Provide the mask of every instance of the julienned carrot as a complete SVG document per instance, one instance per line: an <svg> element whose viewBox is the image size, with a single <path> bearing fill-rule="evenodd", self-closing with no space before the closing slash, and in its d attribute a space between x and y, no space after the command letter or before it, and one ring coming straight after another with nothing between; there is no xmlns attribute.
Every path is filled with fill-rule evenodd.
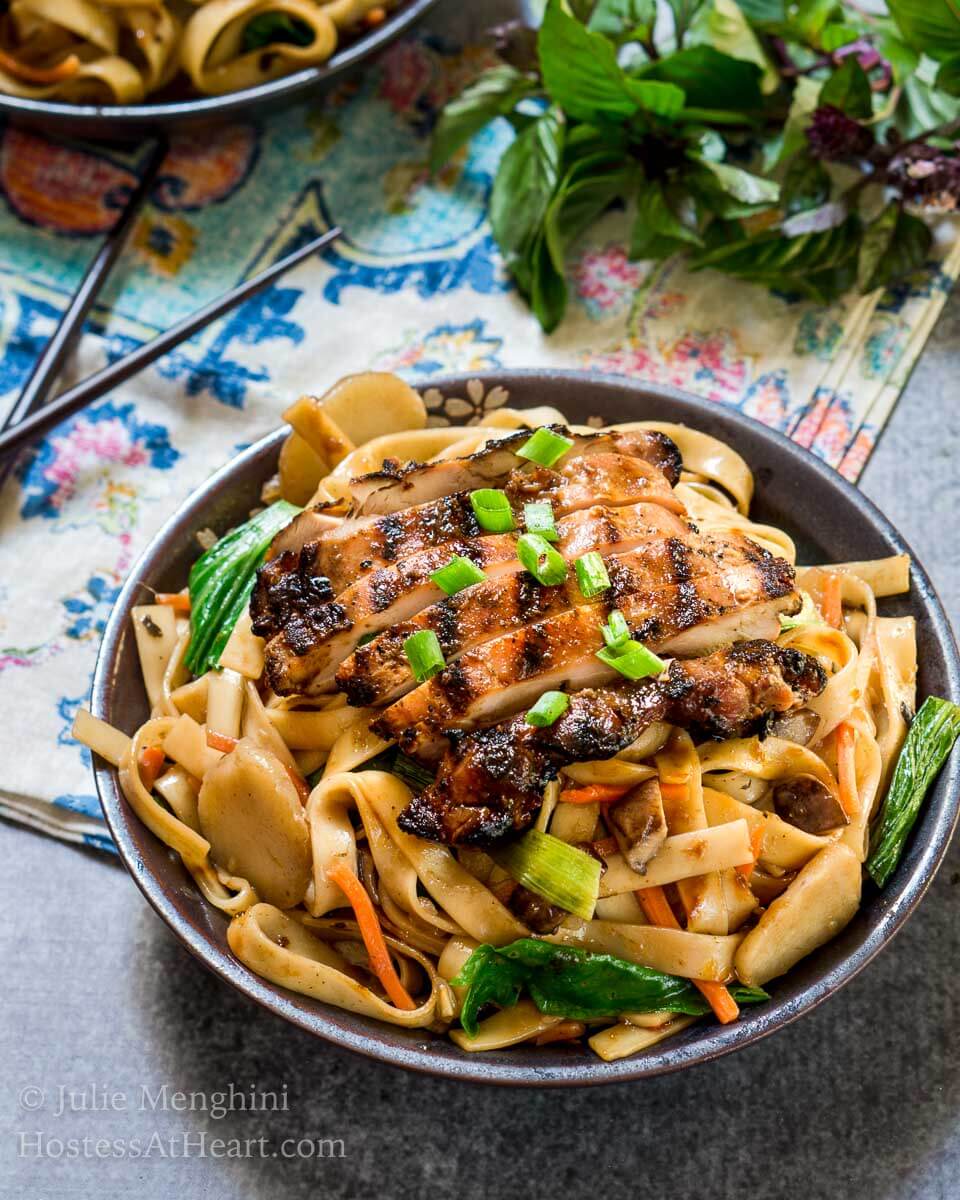
<svg viewBox="0 0 960 1200"><path fill-rule="evenodd" d="M417 1006L403 986L395 970L370 897L357 876L343 861L335 861L325 872L328 879L342 890L354 911L369 958L371 967L390 999L397 1008L412 1010Z"/></svg>
<svg viewBox="0 0 960 1200"><path fill-rule="evenodd" d="M567 803L579 804L598 803L609 803L619 799L631 790L631 785L618 785L594 784L565 790L560 795L560 800Z"/></svg>
<svg viewBox="0 0 960 1200"><path fill-rule="evenodd" d="M162 771L165 760L165 753L158 747L144 747L140 753L139 760L140 778L148 791L152 790L154 784Z"/></svg>
<svg viewBox="0 0 960 1200"><path fill-rule="evenodd" d="M224 753L230 753L237 747L238 739L228 735L221 734L207 728L206 735L206 741L209 748L220 751Z"/></svg>
<svg viewBox="0 0 960 1200"><path fill-rule="evenodd" d="M655 886L636 891L635 895L648 920L651 924L667 928L680 929L680 925L675 916L662 887ZM739 1017L739 1008L725 984L713 981L691 980L709 1003L718 1021L723 1024L730 1023Z"/></svg>
<svg viewBox="0 0 960 1200"><path fill-rule="evenodd" d="M12 55L0 50L0 68L17 78L25 82L40 85L56 83L71 78L80 68L80 59L71 53L60 62L50 67L35 67L21 62Z"/></svg>
<svg viewBox="0 0 960 1200"><path fill-rule="evenodd" d="M839 788L839 801L844 812L850 819L860 813L860 806L856 776L855 751L855 731L852 725L847 722L841 722L836 729L837 772Z"/></svg>
<svg viewBox="0 0 960 1200"><path fill-rule="evenodd" d="M300 772L287 765L285 768L290 779L297 791L302 804L306 805L310 795L311 789L308 782Z"/></svg>
<svg viewBox="0 0 960 1200"><path fill-rule="evenodd" d="M763 825L759 824L750 831L750 839L752 858L749 863L738 865L735 869L747 883L759 860L763 839Z"/></svg>
<svg viewBox="0 0 960 1200"><path fill-rule="evenodd" d="M189 595L185 593L157 593L155 596L156 603L168 606L180 613L189 614L191 610L191 603Z"/></svg>
<svg viewBox="0 0 960 1200"><path fill-rule="evenodd" d="M832 572L825 575L822 588L821 599L821 610L825 621L834 628L841 629L843 624L842 603L842 579L839 573Z"/></svg>

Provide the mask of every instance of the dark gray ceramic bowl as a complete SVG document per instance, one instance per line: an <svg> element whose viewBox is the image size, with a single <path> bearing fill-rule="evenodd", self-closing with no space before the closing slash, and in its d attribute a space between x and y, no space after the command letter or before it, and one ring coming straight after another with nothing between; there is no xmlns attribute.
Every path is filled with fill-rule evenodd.
<svg viewBox="0 0 960 1200"><path fill-rule="evenodd" d="M250 88L218 96L200 96L131 105L80 105L48 100L33 100L0 93L0 117L6 116L12 123L49 135L80 137L106 141L133 141L160 131L225 123L246 115L258 117L296 103L356 68L398 38L436 4L439 0L408 0L373 31L347 42L326 63Z"/></svg>
<svg viewBox="0 0 960 1200"><path fill-rule="evenodd" d="M579 1085L627 1080L667 1072L717 1057L772 1033L818 1005L865 967L897 931L922 898L945 853L957 820L960 797L960 762L955 754L929 797L900 866L882 894L867 884L862 909L841 936L771 984L772 1002L746 1010L740 1022L725 1027L703 1022L642 1055L606 1065L586 1050L555 1047L511 1049L484 1055L465 1054L448 1040L385 1025L329 1007L276 986L250 973L227 950L225 916L206 904L178 860L141 825L121 795L115 771L99 761L95 772L105 816L124 861L145 896L189 950L222 978L264 1006L314 1034L383 1061L429 1073L500 1084ZM783 526L798 539L801 562L857 560L910 551L900 536L868 500L812 455L735 411L667 388L572 373L533 371L487 375L483 382L505 386L514 405L554 404L577 423L598 414L608 421L656 418L686 423L732 443L754 470L758 484L754 512L759 519ZM166 591L182 588L196 551L194 532L205 526L222 532L245 517L274 466L285 431L279 431L248 449L211 478L159 532L131 574L108 623L94 679L93 712L130 732L147 716L129 618L130 607L145 598L144 584ZM885 613L913 613L918 623L921 698L931 693L960 700L960 660L944 611L923 568L914 560L910 597L882 603ZM444 378L434 383L443 395L464 395L465 378Z"/></svg>

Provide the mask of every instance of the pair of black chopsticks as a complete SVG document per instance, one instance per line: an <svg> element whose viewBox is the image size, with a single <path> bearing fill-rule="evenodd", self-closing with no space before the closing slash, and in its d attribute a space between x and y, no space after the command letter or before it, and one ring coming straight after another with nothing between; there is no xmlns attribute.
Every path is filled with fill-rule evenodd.
<svg viewBox="0 0 960 1200"><path fill-rule="evenodd" d="M161 139L151 151L138 184L117 221L88 268L58 326L35 365L24 388L0 426L0 485L9 473L18 451L82 408L95 401L200 330L263 289L299 263L336 239L342 231L335 227L204 306L147 343L47 402L47 398L68 355L82 332L83 323L121 251L142 204L152 188L166 154L166 145Z"/></svg>

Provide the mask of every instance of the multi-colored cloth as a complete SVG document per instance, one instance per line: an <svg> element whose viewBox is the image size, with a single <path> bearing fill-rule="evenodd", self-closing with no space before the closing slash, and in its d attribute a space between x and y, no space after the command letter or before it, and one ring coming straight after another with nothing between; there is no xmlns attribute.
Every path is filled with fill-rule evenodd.
<svg viewBox="0 0 960 1200"><path fill-rule="evenodd" d="M0 813L69 839L107 845L86 753L70 736L74 712L86 701L100 634L119 587L152 533L190 491L237 450L277 425L284 406L300 391L321 391L342 374L368 368L396 370L417 384L440 372L483 374L502 366L562 365L674 384L743 410L810 447L850 479L856 479L960 268L960 249L945 224L928 267L894 291L818 308L710 273L692 275L672 263L654 270L625 256L626 215L607 215L570 263L571 312L558 332L547 339L510 284L485 222L485 203L499 156L511 135L505 121L486 130L434 181L426 170L427 139L438 110L490 57L463 26L465 5L438 9L432 31L393 47L363 78L310 105L201 137L177 138L119 269L84 338L70 379L83 377L336 222L346 231L338 244L46 438L22 463L0 497ZM57 146L29 133L0 129L0 413L11 404L134 178L137 159L105 148Z"/></svg>

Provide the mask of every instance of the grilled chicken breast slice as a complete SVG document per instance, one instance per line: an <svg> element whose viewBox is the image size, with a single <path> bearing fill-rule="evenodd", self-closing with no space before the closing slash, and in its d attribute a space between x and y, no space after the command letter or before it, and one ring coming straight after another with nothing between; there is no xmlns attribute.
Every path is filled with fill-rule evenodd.
<svg viewBox="0 0 960 1200"><path fill-rule="evenodd" d="M455 554L469 559L493 580L517 567L515 538L511 535L492 535L433 547L404 558L394 566L377 568L335 597L327 580L314 574L315 545L304 548L294 561L281 558L267 563L261 568L251 605L253 632L268 639L265 651L265 675L276 694L318 695L335 689L334 672L363 639L406 620L445 595L431 579L431 574L447 564Z"/></svg>
<svg viewBox="0 0 960 1200"><path fill-rule="evenodd" d="M501 485L523 462L516 453L532 435L532 429L522 428L495 440L469 456L429 463L409 463L404 465L389 459L379 470L351 481L352 506L351 515L385 515L457 492ZM663 473L672 486L678 481L681 461L677 447L667 435L653 431L607 431L577 435L564 426L550 426L551 430L571 440L573 445L557 466L601 450L614 451L644 460Z"/></svg>
<svg viewBox="0 0 960 1200"><path fill-rule="evenodd" d="M312 509L302 513L273 541L270 558L283 551L298 550L316 540L315 571L329 579L335 595L371 569L396 563L401 557L456 540L485 535L470 506L469 492L461 491L384 516L362 516L337 519ZM624 454L600 452L573 459L558 472L535 468L532 473L517 470L507 479L506 490L516 505L515 522L522 528L522 500L532 498L528 493L533 479L534 495L551 500L557 517L603 502L614 507L646 501L660 504L672 512L683 513L684 509L663 472L645 460ZM318 536L310 536L321 517L324 525Z"/></svg>
<svg viewBox="0 0 960 1200"><path fill-rule="evenodd" d="M720 561L715 572L696 577L690 569L691 549L680 539L670 539L679 584L657 594L629 593L620 596L612 586L601 605L576 608L481 644L388 707L373 725L382 737L398 740L406 752L428 758L439 753L449 729L468 729L500 720L528 706L547 688L574 690L604 684L619 676L595 655L604 646L599 619L615 606L622 612L634 636L653 649L671 653L674 639L683 634L686 653L702 654L733 641L776 636L779 612L796 608L800 600L793 588L793 568L756 546L753 572L747 582L740 571L727 580Z"/></svg>
<svg viewBox="0 0 960 1200"><path fill-rule="evenodd" d="M456 738L442 760L435 783L413 799L398 821L406 833L452 844L488 844L529 827L541 805L544 787L568 764L612 757L632 743L652 722L662 720L717 736L743 736L767 716L800 706L823 690L827 676L814 658L763 640L735 644L700 660L674 660L664 677L573 694L567 711L549 728L535 728L518 716L496 726Z"/></svg>
<svg viewBox="0 0 960 1200"><path fill-rule="evenodd" d="M422 551L401 560L394 566L376 569L334 597L328 582L316 579L316 546L306 546L299 555L289 552L262 567L251 604L254 632L269 640L266 650L266 674L277 694L321 694L333 688L336 668L353 652L362 638L383 631L406 669L410 669L403 648L408 619L443 596L429 577L456 554L463 555L485 571L491 582L507 571L519 572L514 535L489 535ZM688 524L659 505L642 504L613 510L597 506L574 513L558 522L559 548L572 559L594 548L602 553L672 536L684 536ZM486 604L476 588L478 606ZM393 630L405 633L398 641Z"/></svg>
<svg viewBox="0 0 960 1200"><path fill-rule="evenodd" d="M390 626L373 641L357 649L338 670L336 680L352 704L363 706L390 703L414 684L404 645L407 638L421 629L434 631L447 663L488 640L577 607L594 606L596 626L603 624L611 607L618 609L629 595L641 627L647 628L666 604L678 605L678 588L711 583L714 576L722 576L722 589L732 597L755 595L758 562L764 563L761 549L744 536L708 537L696 533L693 527L652 504L609 511L605 541L598 540L590 547L604 555L612 588L600 597L584 598L572 572L561 586L544 586L518 567L431 605L409 619ZM571 552L561 533L560 548L572 559L584 551ZM687 641L695 641L700 635L694 632ZM678 553L678 541L687 549Z"/></svg>

